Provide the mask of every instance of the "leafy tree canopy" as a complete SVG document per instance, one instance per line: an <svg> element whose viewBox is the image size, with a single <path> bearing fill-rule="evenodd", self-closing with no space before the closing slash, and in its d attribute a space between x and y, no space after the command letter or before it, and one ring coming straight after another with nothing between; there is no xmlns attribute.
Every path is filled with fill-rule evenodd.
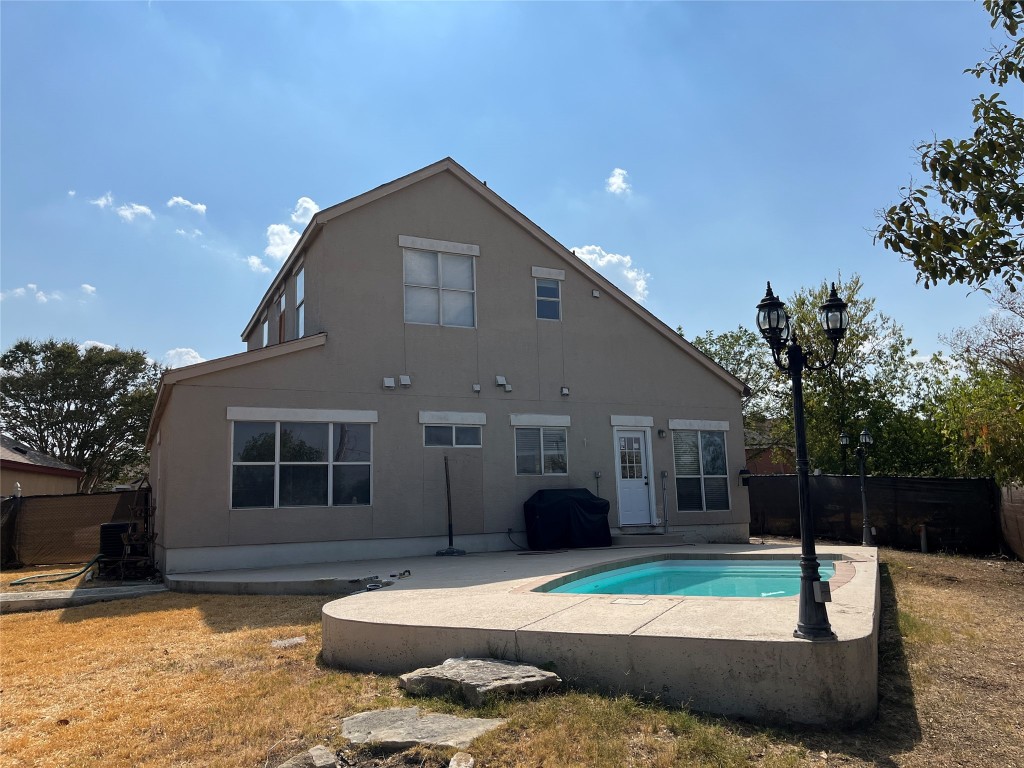
<svg viewBox="0 0 1024 768"><path fill-rule="evenodd" d="M987 290L988 282L1001 280L1013 292L1024 278L1024 119L1009 108L998 92L973 99L974 135L958 141L935 138L916 147L921 169L931 177L930 183L902 188L902 201L879 214L882 220L874 238L915 266L926 287L939 282L962 283ZM1017 0L985 0L984 5L992 16L991 27L1004 30L1008 42L993 49L988 59L965 71L1001 87L1011 84L1014 88L1012 103L1018 110L1022 102L1018 85L1024 81L1024 38L1018 37L1024 21L1024 4Z"/></svg>
<svg viewBox="0 0 1024 768"><path fill-rule="evenodd" d="M147 463L144 440L161 372L160 366L148 360L142 351L92 347L82 350L75 342L50 339L45 341L20 340L0 356L0 412L6 433L30 447L84 470L86 474L79 482L79 492L93 492L99 485L124 479L123 474Z"/></svg>

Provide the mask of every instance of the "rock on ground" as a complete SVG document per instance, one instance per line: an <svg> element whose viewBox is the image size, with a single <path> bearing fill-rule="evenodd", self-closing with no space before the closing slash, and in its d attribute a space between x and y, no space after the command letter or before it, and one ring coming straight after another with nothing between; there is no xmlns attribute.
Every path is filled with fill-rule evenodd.
<svg viewBox="0 0 1024 768"><path fill-rule="evenodd" d="M449 692L460 693L470 705L479 706L487 696L494 694L529 693L540 692L556 688L562 681L557 675L523 663L491 659L451 658L436 667L422 668L399 677L399 686L411 693L419 695L442 695Z"/></svg>
<svg viewBox="0 0 1024 768"><path fill-rule="evenodd" d="M322 745L317 745L306 751L289 759L277 767L279 768L339 768L339 763L334 752Z"/></svg>
<svg viewBox="0 0 1024 768"><path fill-rule="evenodd" d="M361 713L344 719L342 723L342 735L354 743L376 743L388 749L403 749L419 744L448 746L464 749L476 738L504 724L502 719L462 718L449 715L428 713L421 715L418 707L411 707Z"/></svg>

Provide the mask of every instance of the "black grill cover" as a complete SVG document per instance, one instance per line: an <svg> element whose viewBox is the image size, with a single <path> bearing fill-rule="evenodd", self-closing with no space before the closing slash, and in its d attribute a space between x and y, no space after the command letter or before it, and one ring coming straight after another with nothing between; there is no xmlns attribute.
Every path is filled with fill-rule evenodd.
<svg viewBox="0 0 1024 768"><path fill-rule="evenodd" d="M569 489L550 489L537 491L524 504L525 519L528 545L532 550L611 546L611 538L608 520L610 506L609 501L596 496L584 488Z"/></svg>

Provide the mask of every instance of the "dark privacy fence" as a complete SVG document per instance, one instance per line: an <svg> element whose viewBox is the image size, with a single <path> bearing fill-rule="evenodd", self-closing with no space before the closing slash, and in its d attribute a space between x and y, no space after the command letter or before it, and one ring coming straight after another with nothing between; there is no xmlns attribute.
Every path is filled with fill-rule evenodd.
<svg viewBox="0 0 1024 768"><path fill-rule="evenodd" d="M115 522L145 521L149 508L149 489L123 492L3 498L0 520L0 568L16 565L47 565L88 562L100 552L100 524Z"/></svg>
<svg viewBox="0 0 1024 768"><path fill-rule="evenodd" d="M866 481L866 498L870 524L876 529L876 544L904 549L919 549L921 544L921 525L925 526L928 549L985 555L1001 551L1000 491L991 479L963 479L868 477ZM816 536L854 543L862 541L862 510L859 478L855 476L810 476L811 503ZM799 536L796 475L761 475L748 477L751 512L751 535Z"/></svg>

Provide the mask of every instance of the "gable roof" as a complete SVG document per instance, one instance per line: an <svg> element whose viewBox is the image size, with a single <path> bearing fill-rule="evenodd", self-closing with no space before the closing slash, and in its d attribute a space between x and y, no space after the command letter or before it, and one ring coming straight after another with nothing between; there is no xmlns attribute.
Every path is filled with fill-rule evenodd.
<svg viewBox="0 0 1024 768"><path fill-rule="evenodd" d="M242 333L242 340L246 339L261 320L263 310L272 296L277 294L299 260L301 252L319 235L326 223L349 212L390 195L440 173L450 173L463 182L466 186L548 248L571 268L580 273L640 318L657 332L745 396L748 390L744 383L701 352L662 321L566 248L450 157L447 157L433 164L345 201L320 211L312 218L267 290Z"/></svg>
<svg viewBox="0 0 1024 768"><path fill-rule="evenodd" d="M9 468L16 468L11 465L18 464L17 469L28 471L35 471L47 474L59 474L77 477L81 477L85 474L83 470L63 462L47 454L32 449L7 435L0 435L0 461Z"/></svg>

